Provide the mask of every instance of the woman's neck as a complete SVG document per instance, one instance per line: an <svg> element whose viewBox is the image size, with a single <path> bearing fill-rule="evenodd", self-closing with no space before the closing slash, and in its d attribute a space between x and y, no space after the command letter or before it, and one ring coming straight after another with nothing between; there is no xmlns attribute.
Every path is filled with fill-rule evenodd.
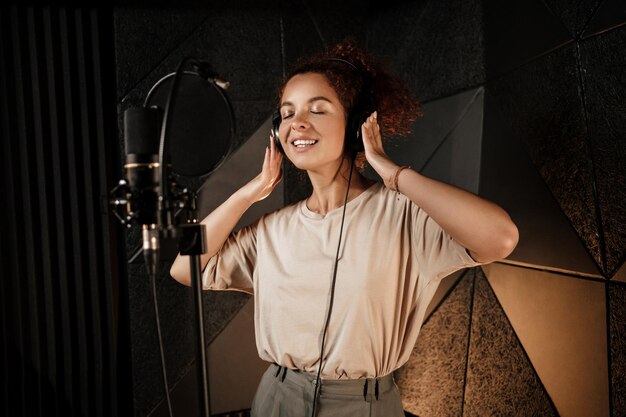
<svg viewBox="0 0 626 417"><path fill-rule="evenodd" d="M351 160L346 158L342 163L338 170L332 170L328 172L307 171L313 187L313 192L306 202L308 209L319 214L325 214L343 205L345 200L347 186L350 173L350 168ZM348 196L348 202L359 195L375 182L364 177L355 169L353 169Z"/></svg>

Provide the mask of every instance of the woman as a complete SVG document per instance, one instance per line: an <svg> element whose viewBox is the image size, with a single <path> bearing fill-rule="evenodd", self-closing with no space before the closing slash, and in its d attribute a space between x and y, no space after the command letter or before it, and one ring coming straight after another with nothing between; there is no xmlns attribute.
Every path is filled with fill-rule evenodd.
<svg viewBox="0 0 626 417"><path fill-rule="evenodd" d="M280 90L276 136L271 133L261 173L204 219L209 249L202 257L204 288L218 290L235 288L255 295L255 334L260 357L272 364L263 377L253 403L252 416L403 416L400 396L391 374L408 360L428 305L441 278L461 268L490 262L509 256L518 241L518 230L505 211L496 205L470 193L426 177L406 167L397 166L384 152L381 131L387 136L407 133L419 110L405 88L357 48L344 43L325 54L316 55L296 67ZM298 168L306 171L314 189L307 199L267 215L236 233L230 233L242 215L252 204L267 197L282 178L281 165L283 154ZM188 261L179 256L170 270L175 280L190 285ZM366 161L383 179L384 185L370 180L354 169L354 161L360 169ZM363 102L372 102L376 109L352 131L356 111L363 110Z"/></svg>

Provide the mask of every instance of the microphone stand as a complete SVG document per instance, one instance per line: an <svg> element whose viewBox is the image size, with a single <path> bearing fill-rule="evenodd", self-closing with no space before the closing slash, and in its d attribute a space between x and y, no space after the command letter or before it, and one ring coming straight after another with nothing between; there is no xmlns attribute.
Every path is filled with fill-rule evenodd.
<svg viewBox="0 0 626 417"><path fill-rule="evenodd" d="M205 226L197 222L197 192L192 192L187 189L181 191L173 180L171 185L166 170L168 166L165 155L166 141L175 103L175 95L178 89L184 66L187 62L191 61L200 66L199 62L192 58L188 57L182 60L177 69L169 92L162 121L159 144L158 178L160 186L158 192L158 219L159 237L177 238L180 255L189 256L190 268L194 302L196 349L196 357L199 413L199 417L210 417L210 397L208 371L208 364L204 323L201 260L201 255L206 253ZM116 187L110 192L111 197L110 204L114 208L113 212L120 222L128 228L136 221L137 213L129 212L130 200L133 196L128 182L123 178ZM187 223L175 225L174 207L187 209ZM141 249L131 257L136 258L142 250ZM156 264L156 258L146 264Z"/></svg>
<svg viewBox="0 0 626 417"><path fill-rule="evenodd" d="M190 193L188 201L190 205L189 210L191 223L177 226L183 236L179 243L182 255L190 255L190 268L194 298L194 309L196 317L196 364L198 376L198 396L200 417L210 417L210 405L206 347L205 340L200 257L205 251L204 226L197 223L197 210L196 203L197 197L195 193ZM169 229L173 223L171 207L172 203L169 197L167 177L165 173L165 151L170 119L174 111L176 95L185 64L190 61L196 61L190 57L186 57L180 63L174 76L165 107L162 123L159 151L159 175L161 182L159 200L162 226L165 224L164 235L174 231Z"/></svg>
<svg viewBox="0 0 626 417"><path fill-rule="evenodd" d="M196 344L196 362L197 372L198 394L200 416L210 417L210 396L204 324L202 282L201 265L200 256L206 252L205 229L205 225L197 223L196 204L197 196L194 192L190 197L191 206L189 213L190 222L178 226L181 233L179 244L180 254L189 256L192 286L194 301L195 326Z"/></svg>

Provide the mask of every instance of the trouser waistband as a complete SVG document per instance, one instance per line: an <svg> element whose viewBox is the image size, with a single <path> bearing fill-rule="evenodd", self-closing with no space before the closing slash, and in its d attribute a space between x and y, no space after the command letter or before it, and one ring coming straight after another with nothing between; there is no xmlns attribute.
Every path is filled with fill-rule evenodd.
<svg viewBox="0 0 626 417"><path fill-rule="evenodd" d="M320 379L321 384L320 393L326 393L352 395L362 395L366 401L368 398L377 399L381 395L393 388L395 384L392 373L381 377L362 379ZM316 375L311 373L290 369L276 364L272 364L275 377L282 382L286 380L302 387L314 387L316 382Z"/></svg>

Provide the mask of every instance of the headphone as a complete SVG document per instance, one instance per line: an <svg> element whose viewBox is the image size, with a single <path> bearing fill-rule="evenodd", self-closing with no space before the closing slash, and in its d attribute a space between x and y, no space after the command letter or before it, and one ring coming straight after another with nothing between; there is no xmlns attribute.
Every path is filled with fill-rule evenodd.
<svg viewBox="0 0 626 417"><path fill-rule="evenodd" d="M345 63L361 75L364 82L361 90L353 107L348 115L346 126L345 137L346 148L354 155L358 152L364 151L364 147L361 135L361 126L366 120L376 109L376 101L372 91L372 87L373 81L371 76L351 62L340 58L327 58L328 61L333 61ZM282 119L279 109L276 109L272 117L272 127L276 148L284 155L284 150L280 141L279 133L279 129Z"/></svg>

